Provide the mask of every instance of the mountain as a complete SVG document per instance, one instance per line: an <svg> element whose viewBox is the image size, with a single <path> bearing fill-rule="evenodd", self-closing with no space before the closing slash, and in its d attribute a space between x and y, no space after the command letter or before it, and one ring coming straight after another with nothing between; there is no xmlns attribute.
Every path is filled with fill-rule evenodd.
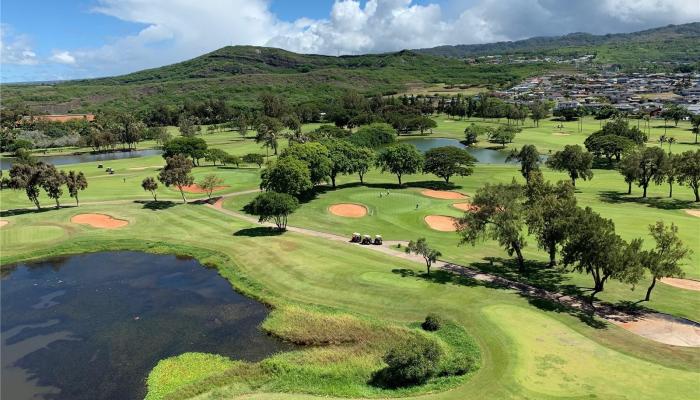
<svg viewBox="0 0 700 400"><path fill-rule="evenodd" d="M391 53L348 56L328 56L296 53L274 48L247 46L228 46L184 62L113 77L38 84L2 84L3 108L23 103L36 111L53 113L106 111L124 109L139 111L163 105L175 105L212 99L222 99L231 105L245 107L254 106L261 93L274 92L283 96L292 104L311 102L322 104L346 90L353 90L365 95L385 95L443 84L497 88L511 85L526 77L555 69L572 71L573 65L539 62L493 64L465 59L488 55L514 56L536 59L546 56L576 57L586 54L594 54L593 64L619 64L623 69L670 70L683 63L695 63L696 70L700 59L700 22L624 34L596 35L576 33L558 37L538 37L520 41L475 45L442 46L429 49L407 50Z"/></svg>
<svg viewBox="0 0 700 400"><path fill-rule="evenodd" d="M401 93L407 86L442 83L466 85L486 85L498 87L512 84L547 67L543 65L470 65L461 60L438 57L409 51L353 56L330 56L298 54L280 49L248 46L229 46L184 62L114 77L68 81L54 84L34 85L2 85L4 104L25 103L35 110L54 113L65 112L94 111L127 108L138 110L162 104L181 104L186 101L197 101L222 98L235 106L249 106L254 104L261 93L273 91L286 97L289 103L314 102L323 103L345 90L355 90L366 95Z"/></svg>
<svg viewBox="0 0 700 400"><path fill-rule="evenodd" d="M599 63L616 63L628 68L636 68L652 63L691 63L700 61L700 21L681 25L672 25L631 33L596 35L585 33L573 33L562 36L550 37L535 37L523 40L483 44L444 46L414 50L418 53L453 58L467 58L491 55L523 55L578 56L586 54L596 54L595 61Z"/></svg>

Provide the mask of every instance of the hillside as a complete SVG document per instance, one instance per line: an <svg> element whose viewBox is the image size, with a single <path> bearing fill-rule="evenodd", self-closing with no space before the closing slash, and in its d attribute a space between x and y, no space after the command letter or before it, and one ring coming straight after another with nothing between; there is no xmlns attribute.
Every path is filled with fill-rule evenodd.
<svg viewBox="0 0 700 400"><path fill-rule="evenodd" d="M536 37L523 40L484 44L445 46L415 50L417 53L454 58L475 57L489 55L573 55L596 54L595 61L599 63L616 63L630 69L641 67L645 64L658 62L685 63L692 63L700 61L700 22L679 25L673 25L630 33L595 35L584 33L575 33L554 37Z"/></svg>
<svg viewBox="0 0 700 400"><path fill-rule="evenodd" d="M209 98L222 98L234 105L250 106L262 92L273 91L286 97L290 103L323 102L342 91L351 89L367 95L396 93L403 90L408 84L445 82L454 84L502 86L514 83L547 67L543 65L499 66L489 65L473 66L461 61L404 51L393 53L340 57L298 54L280 49L248 46L229 46L184 62L114 77L35 85L3 85L3 103L8 104L22 101L38 111L61 112L94 111L123 108L140 109L163 103L181 103L187 100L201 100Z"/></svg>

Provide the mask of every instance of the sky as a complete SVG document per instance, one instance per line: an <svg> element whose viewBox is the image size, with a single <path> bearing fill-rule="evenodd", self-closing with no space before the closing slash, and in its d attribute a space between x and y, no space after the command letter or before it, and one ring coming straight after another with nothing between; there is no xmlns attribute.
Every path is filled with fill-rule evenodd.
<svg viewBox="0 0 700 400"><path fill-rule="evenodd" d="M252 45L278 47L297 52L334 55L384 52L451 44L472 44L583 32L598 34L629 32L667 25L700 21L700 0L50 0L3 0L0 4L0 82L48 81L118 75L186 60L228 45Z"/></svg>

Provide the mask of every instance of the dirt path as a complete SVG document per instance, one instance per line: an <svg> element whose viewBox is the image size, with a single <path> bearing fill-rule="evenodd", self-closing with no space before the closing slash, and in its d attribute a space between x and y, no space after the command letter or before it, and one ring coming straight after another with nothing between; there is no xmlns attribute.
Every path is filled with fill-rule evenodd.
<svg viewBox="0 0 700 400"><path fill-rule="evenodd" d="M700 291L700 281L690 279L674 278L663 278L659 281L668 285L683 289L696 291Z"/></svg>
<svg viewBox="0 0 700 400"><path fill-rule="evenodd" d="M533 297L545 299L564 305L572 309L587 313L593 312L599 317L609 322L638 335L657 342L672 345L688 347L700 347L700 323L660 313L651 313L635 315L616 310L599 302L595 303L594 310L590 305L578 298L564 295L560 293L551 292L522 283L505 279L494 275L483 273L462 265L437 260L433 265L438 268L482 282L489 283L500 287L514 290L527 297ZM403 241L386 241L380 246L371 245L365 246L349 242L349 237L298 227L288 226L287 230L293 232L324 239L353 246L361 246L365 249L376 251L395 257L424 264L423 258L419 256L405 253L394 248L398 243L405 245ZM233 211L208 205L211 208L230 216L247 221L251 223L258 224L257 218ZM261 224L270 227L274 224Z"/></svg>

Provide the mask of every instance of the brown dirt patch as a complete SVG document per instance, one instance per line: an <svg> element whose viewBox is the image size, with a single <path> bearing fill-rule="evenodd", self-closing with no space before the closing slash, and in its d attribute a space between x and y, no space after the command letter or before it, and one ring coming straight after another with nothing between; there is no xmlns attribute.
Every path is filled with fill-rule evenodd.
<svg viewBox="0 0 700 400"><path fill-rule="evenodd" d="M686 209L685 212L690 215L696 217L700 217L700 210L694 209Z"/></svg>
<svg viewBox="0 0 700 400"><path fill-rule="evenodd" d="M619 326L634 333L655 341L671 345L689 347L700 347L700 324L691 321L673 317L659 313L652 313L632 321L615 323Z"/></svg>
<svg viewBox="0 0 700 400"><path fill-rule="evenodd" d="M689 279L673 278L662 278L660 281L665 284L679 288L683 289L696 291L700 291L700 281L693 280Z"/></svg>
<svg viewBox="0 0 700 400"><path fill-rule="evenodd" d="M450 191L446 191L426 189L426 190L421 191L421 194L428 197L440 199L450 199L454 200L459 199L464 199L468 197L468 196L458 192Z"/></svg>
<svg viewBox="0 0 700 400"><path fill-rule="evenodd" d="M71 222L81 224L89 225L96 228L111 229L119 228L128 225L129 221L114 218L111 216L103 214L89 213L91 214L80 214L76 215L71 218Z"/></svg>
<svg viewBox="0 0 700 400"><path fill-rule="evenodd" d="M455 223L457 219L453 217L438 215L429 215L424 218L424 220L428 225L431 229L444 232L452 232L456 231Z"/></svg>
<svg viewBox="0 0 700 400"><path fill-rule="evenodd" d="M10 223L8 222L10 221L5 220L0 220L0 227L2 227Z"/></svg>
<svg viewBox="0 0 700 400"><path fill-rule="evenodd" d="M220 209L224 208L223 207L223 203L224 199L225 198L221 197L215 201L212 206L215 208Z"/></svg>
<svg viewBox="0 0 700 400"><path fill-rule="evenodd" d="M348 203L338 203L340 204L335 204L329 207L329 212L334 215L343 217L356 218L364 217L367 213L367 208L363 205Z"/></svg>
<svg viewBox="0 0 700 400"><path fill-rule="evenodd" d="M462 210L460 211L471 212L478 211L479 207L471 204L472 203L455 203L451 205L457 209Z"/></svg>
<svg viewBox="0 0 700 400"><path fill-rule="evenodd" d="M192 184L194 185L185 186L183 187L183 191L188 193L201 194L207 193L207 191L196 184ZM216 186L213 191L214 192L222 190L229 187L229 186L225 185L223 186Z"/></svg>

